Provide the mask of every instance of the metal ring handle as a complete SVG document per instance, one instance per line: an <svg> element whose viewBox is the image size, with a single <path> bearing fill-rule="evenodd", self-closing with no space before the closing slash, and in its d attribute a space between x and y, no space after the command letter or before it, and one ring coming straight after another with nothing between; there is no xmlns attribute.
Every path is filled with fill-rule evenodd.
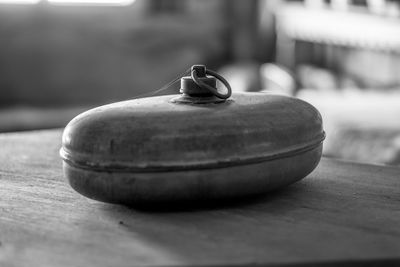
<svg viewBox="0 0 400 267"><path fill-rule="evenodd" d="M230 84L220 75L214 71L207 69L206 70L206 74L213 76L217 79L223 83L227 90L227 93L223 94L219 93L217 89L217 88L211 86L205 83L199 79L197 73L195 69L192 69L191 73L191 77L193 80L199 87L204 88L208 90L212 93L219 98L224 99L226 99L230 97L232 93L232 90Z"/></svg>

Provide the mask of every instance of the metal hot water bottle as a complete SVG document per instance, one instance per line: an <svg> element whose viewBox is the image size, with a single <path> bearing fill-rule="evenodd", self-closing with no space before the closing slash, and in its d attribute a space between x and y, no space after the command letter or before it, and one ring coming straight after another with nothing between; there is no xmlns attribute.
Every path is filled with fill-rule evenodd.
<svg viewBox="0 0 400 267"><path fill-rule="evenodd" d="M320 162L323 141L325 136L319 112L311 105L301 100L290 97L265 93L242 93L232 94L228 83L223 77L201 65L192 66L189 76L181 78L181 94L141 98L111 104L92 109L77 116L67 126L64 131L61 153L65 175L72 187L84 196L106 202L132 205L195 201L215 201L265 193L286 186L307 176ZM225 94L216 88L217 78L226 86Z"/></svg>

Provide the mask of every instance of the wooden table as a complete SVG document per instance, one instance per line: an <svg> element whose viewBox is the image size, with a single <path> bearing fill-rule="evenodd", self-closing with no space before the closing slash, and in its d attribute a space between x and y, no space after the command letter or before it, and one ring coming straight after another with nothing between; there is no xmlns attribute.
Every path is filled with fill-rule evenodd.
<svg viewBox="0 0 400 267"><path fill-rule="evenodd" d="M58 153L61 136L61 130L4 134L0 135L0 266L135 266L139 265L198 266L337 266L400 266L400 169L389 167L366 165L323 159L318 168L307 178L285 189L261 198L228 205L191 211L159 212L142 211L122 206L107 204L90 200L74 192L64 180Z"/></svg>

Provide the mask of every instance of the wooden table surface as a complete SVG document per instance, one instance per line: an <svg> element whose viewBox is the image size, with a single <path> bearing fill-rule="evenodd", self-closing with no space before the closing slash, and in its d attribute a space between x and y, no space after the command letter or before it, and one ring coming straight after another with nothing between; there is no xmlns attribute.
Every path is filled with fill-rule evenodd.
<svg viewBox="0 0 400 267"><path fill-rule="evenodd" d="M169 212L151 212L93 201L74 192L64 180L58 153L61 140L61 130L4 134L0 134L0 266L138 266L149 265L186 266L321 266L400 266L400 168L347 163L324 158L317 169L304 180L265 197L217 207Z"/></svg>

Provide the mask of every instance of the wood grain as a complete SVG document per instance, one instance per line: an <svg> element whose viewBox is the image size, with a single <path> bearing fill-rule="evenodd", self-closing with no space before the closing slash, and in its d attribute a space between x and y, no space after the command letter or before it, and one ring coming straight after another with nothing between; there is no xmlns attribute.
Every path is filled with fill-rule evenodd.
<svg viewBox="0 0 400 267"><path fill-rule="evenodd" d="M186 265L199 266L237 265L252 266L313 266L322 264L328 266L399 266L400 259L400 169L389 167L366 165L323 159L318 168L307 178L287 188L260 198L193 210L167 211L146 211L92 201L74 192L64 180L58 155L61 139L61 130L0 134L0 266L182 266Z"/></svg>

